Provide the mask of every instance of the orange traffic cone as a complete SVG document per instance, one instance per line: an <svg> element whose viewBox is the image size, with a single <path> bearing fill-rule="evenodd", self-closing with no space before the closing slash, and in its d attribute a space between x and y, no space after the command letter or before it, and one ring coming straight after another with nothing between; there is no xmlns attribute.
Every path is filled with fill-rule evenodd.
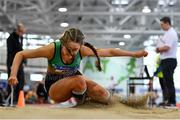
<svg viewBox="0 0 180 120"><path fill-rule="evenodd" d="M25 105L24 92L22 89L19 93L19 96L17 106L20 107L24 107Z"/></svg>

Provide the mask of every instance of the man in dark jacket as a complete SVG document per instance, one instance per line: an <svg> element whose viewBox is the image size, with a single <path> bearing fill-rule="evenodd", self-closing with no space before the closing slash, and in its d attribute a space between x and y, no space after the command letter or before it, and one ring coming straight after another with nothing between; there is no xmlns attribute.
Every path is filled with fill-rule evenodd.
<svg viewBox="0 0 180 120"><path fill-rule="evenodd" d="M21 23L19 23L16 28L14 32L11 33L7 40L7 67L8 77L10 76L11 68L13 61L14 58L16 53L23 50L23 35L25 32L25 28L23 24ZM17 77L18 77L19 84L16 84L18 85L14 87L14 102L16 103L18 100L19 91L23 89L24 83L24 74L23 65L21 65L21 67L19 69ZM8 84L8 92L10 95L11 89L11 88Z"/></svg>

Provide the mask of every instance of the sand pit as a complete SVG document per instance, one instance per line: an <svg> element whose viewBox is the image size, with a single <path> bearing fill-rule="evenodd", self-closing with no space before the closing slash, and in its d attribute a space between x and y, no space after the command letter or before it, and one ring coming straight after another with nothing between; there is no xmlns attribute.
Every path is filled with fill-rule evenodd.
<svg viewBox="0 0 180 120"><path fill-rule="evenodd" d="M149 119L154 119L152 118L161 119L180 119L180 110L178 109L174 109L154 108L149 109L145 108L133 108L120 103L117 100L109 105L103 105L98 103L92 102L87 102L86 104L71 108L64 108L52 107L52 105L26 105L25 107L21 108L10 108L1 107L0 110L0 119L125 119L144 119L142 118Z"/></svg>

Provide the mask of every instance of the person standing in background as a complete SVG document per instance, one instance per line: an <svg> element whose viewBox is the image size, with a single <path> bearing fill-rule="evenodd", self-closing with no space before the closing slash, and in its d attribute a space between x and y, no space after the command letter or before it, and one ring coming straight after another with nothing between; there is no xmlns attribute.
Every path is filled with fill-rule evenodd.
<svg viewBox="0 0 180 120"><path fill-rule="evenodd" d="M177 33L171 25L171 21L169 17L162 17L164 18L160 19L161 23L161 27L165 32L164 36L159 40L159 44L157 45L156 52L159 53L160 53L160 57L161 61L160 65L162 68L163 76L164 94L165 94L164 99L164 105L167 106L172 106L172 107L176 106L176 96L175 92L174 81L173 77L174 71L177 65L176 55L177 49L178 37Z"/></svg>
<svg viewBox="0 0 180 120"><path fill-rule="evenodd" d="M21 51L23 50L22 46L23 48L23 34L24 34L26 30L25 31L25 26L21 23L19 23L16 28L15 31L13 31L10 35L7 40L7 66L8 78L10 75L11 71L11 67L15 56L17 52ZM24 83L24 76L23 63L22 65L21 63L20 68L18 71L18 75L17 75L19 83L20 84L17 84L14 88L14 102L17 103L18 99L19 91L23 89ZM8 94L9 95L11 91L11 87L10 88L9 84L7 88Z"/></svg>
<svg viewBox="0 0 180 120"><path fill-rule="evenodd" d="M165 89L163 82L163 76L162 67L160 65L160 61L161 63L160 58L160 56L159 53L156 59L156 71L154 72L154 76L158 77L160 85L162 92L162 98L163 102L159 103L158 107L159 106L160 106L164 105L164 101L166 100L165 96L165 92L164 87Z"/></svg>

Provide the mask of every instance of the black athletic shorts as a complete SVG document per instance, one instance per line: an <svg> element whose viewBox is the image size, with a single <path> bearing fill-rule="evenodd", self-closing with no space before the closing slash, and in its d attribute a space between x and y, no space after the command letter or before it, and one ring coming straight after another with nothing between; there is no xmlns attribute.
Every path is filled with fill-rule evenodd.
<svg viewBox="0 0 180 120"><path fill-rule="evenodd" d="M49 88L50 90L51 85L57 81L66 77L68 77L76 75L82 75L81 72L77 71L77 72L71 75L67 75L55 74L49 74L51 73L46 74L45 81L45 88L47 93L49 93Z"/></svg>

